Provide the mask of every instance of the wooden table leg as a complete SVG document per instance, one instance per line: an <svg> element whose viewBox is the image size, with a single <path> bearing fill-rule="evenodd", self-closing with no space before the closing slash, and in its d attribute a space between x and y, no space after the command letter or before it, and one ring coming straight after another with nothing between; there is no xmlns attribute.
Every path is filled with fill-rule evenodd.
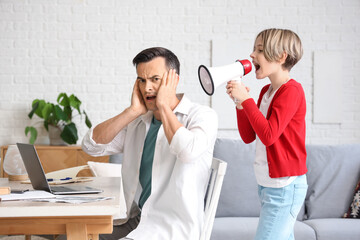
<svg viewBox="0 0 360 240"><path fill-rule="evenodd" d="M99 235L97 234L89 234L88 239L91 240L99 240Z"/></svg>
<svg viewBox="0 0 360 240"><path fill-rule="evenodd" d="M101 233L113 233L113 221L112 216L60 216L58 217L20 217L0 218L0 235L26 235L25 240L30 240L32 235L44 235L55 234L54 237L59 234L66 234L68 240L88 240L90 237L94 240L98 240Z"/></svg>
<svg viewBox="0 0 360 240"><path fill-rule="evenodd" d="M88 238L87 229L86 224L80 223L69 223L67 224L66 225L66 230L67 240L87 240Z"/></svg>

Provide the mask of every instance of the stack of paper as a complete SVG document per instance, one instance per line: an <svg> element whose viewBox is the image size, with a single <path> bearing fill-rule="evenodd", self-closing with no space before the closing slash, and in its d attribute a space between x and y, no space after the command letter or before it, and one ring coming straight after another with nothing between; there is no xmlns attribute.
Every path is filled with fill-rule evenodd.
<svg viewBox="0 0 360 240"><path fill-rule="evenodd" d="M39 190L35 190L33 191L29 191L22 193L19 194L15 193L11 194L3 195L0 196L0 201L9 201L24 200L30 199L49 198L53 198L56 196L48 192Z"/></svg>
<svg viewBox="0 0 360 240"><path fill-rule="evenodd" d="M45 191L37 190L33 190L35 191L29 191L19 194L14 194L1 195L0 197L0 201L13 201L22 200L31 201L44 202L65 203L73 203L77 204L84 203L100 201L105 200L114 199L114 197L100 197L78 196L57 196Z"/></svg>
<svg viewBox="0 0 360 240"><path fill-rule="evenodd" d="M114 199L114 197L93 197L75 196L57 196L54 198L49 198L33 199L29 199L29 201L47 202L60 203L71 203L76 204L92 202L101 201L105 200Z"/></svg>

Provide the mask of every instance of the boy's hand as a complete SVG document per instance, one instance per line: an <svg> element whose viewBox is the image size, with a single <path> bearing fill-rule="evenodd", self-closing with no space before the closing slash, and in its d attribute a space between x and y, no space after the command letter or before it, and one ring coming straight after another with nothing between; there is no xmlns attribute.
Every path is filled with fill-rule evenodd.
<svg viewBox="0 0 360 240"><path fill-rule="evenodd" d="M226 84L227 93L233 101L234 99L238 100L236 102L237 107L241 107L242 102L250 98L249 91L251 90L247 87L241 82L235 81L236 80L231 80Z"/></svg>

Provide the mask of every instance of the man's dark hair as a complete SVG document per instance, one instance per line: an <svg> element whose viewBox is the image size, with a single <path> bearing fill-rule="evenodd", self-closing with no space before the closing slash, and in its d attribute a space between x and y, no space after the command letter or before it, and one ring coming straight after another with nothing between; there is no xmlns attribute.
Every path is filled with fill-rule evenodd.
<svg viewBox="0 0 360 240"><path fill-rule="evenodd" d="M157 57L163 57L165 60L166 66L170 69L175 69L176 73L180 75L180 63L176 55L168 49L160 47L152 47L154 48L149 48L144 50L137 54L133 60L133 63L136 68L139 63L141 63L148 62Z"/></svg>

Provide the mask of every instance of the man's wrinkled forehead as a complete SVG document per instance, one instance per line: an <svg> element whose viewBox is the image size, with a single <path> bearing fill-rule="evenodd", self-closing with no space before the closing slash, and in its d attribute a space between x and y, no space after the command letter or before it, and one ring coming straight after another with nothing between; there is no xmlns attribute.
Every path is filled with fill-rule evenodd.
<svg viewBox="0 0 360 240"><path fill-rule="evenodd" d="M148 62L144 62L140 63L136 66L136 70L138 78L147 79L152 78L156 76L162 77L164 73L168 71L168 69L165 62L165 59L161 57L158 57Z"/></svg>

